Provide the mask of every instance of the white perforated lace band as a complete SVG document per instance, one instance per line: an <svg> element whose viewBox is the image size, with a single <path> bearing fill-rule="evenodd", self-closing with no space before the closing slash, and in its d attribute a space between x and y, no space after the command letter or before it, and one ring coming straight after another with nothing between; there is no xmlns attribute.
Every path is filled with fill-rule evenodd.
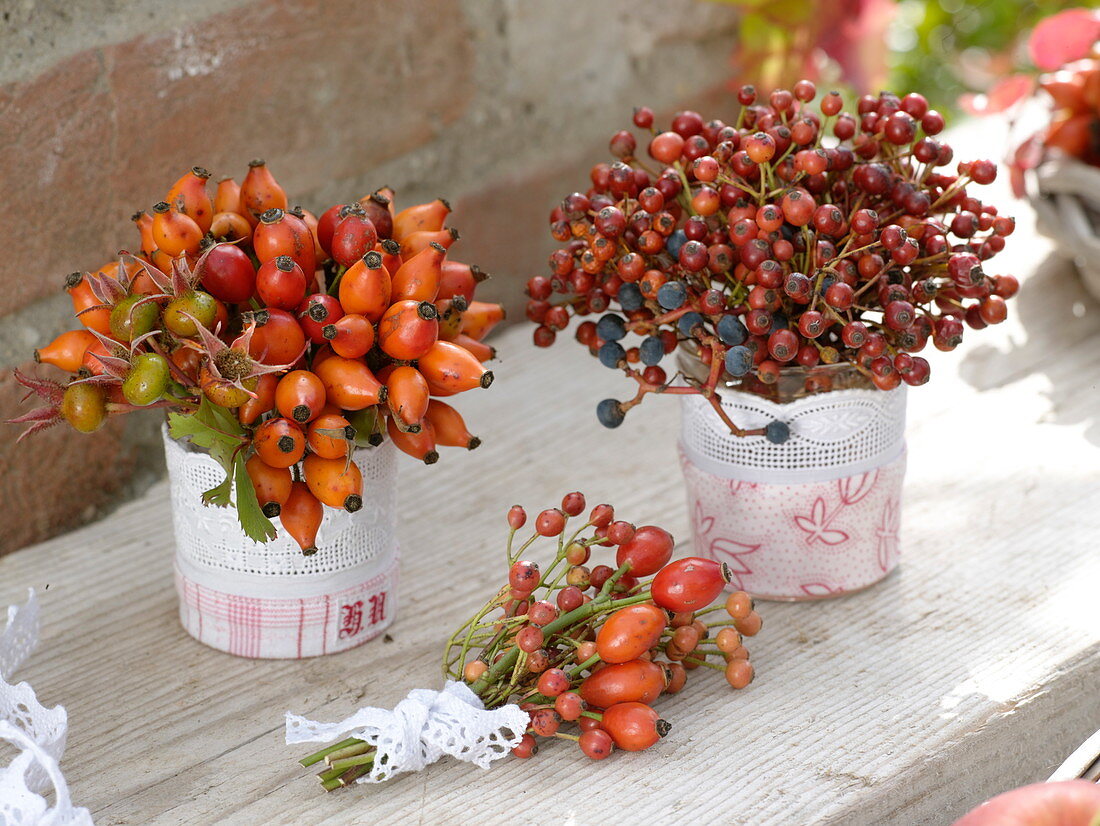
<svg viewBox="0 0 1100 826"><path fill-rule="evenodd" d="M294 540L281 529L276 540L266 544L253 542L240 529L234 509L203 506L202 493L224 479L224 471L211 457L165 437L176 542L176 586L180 599L180 619L187 632L207 645L240 656L255 658L302 658L338 652L368 641L390 625L395 614L398 561L396 534L396 452L391 442L354 453L363 477L363 508L353 513L327 507L317 535L317 553L305 557Z"/></svg>
<svg viewBox="0 0 1100 826"><path fill-rule="evenodd" d="M280 529L278 538L266 544L254 542L243 533L232 508L207 507L202 504L202 493L220 483L226 475L220 465L206 453L193 451L165 435L164 442L171 489L171 502L177 553L187 577L214 587L224 586L221 573L277 581L309 583L354 570L344 583L362 582L371 574L362 567L374 562L377 571L387 567L396 552L396 449L388 441L377 447L356 451L354 457L363 477L363 507L354 513L328 507L317 535L318 553L305 557L293 539Z"/></svg>
<svg viewBox="0 0 1100 826"><path fill-rule="evenodd" d="M721 391L723 409L738 426L747 429L761 428L778 419L788 425L791 437L778 445L761 436L738 437L730 433L707 400L697 395L682 395L681 447L687 459L702 470L722 478L753 483L788 484L830 481L873 470L897 459L904 449L906 387L888 391L860 389L840 390L808 396L787 404L778 404L756 395L728 389Z"/></svg>

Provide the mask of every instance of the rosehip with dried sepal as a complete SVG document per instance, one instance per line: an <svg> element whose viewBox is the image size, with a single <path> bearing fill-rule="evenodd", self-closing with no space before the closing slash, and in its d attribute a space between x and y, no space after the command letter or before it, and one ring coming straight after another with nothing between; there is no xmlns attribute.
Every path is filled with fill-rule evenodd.
<svg viewBox="0 0 1100 826"><path fill-rule="evenodd" d="M530 713L530 729L535 735L543 737L551 737L555 735L560 727L561 719L555 710L551 709L539 709Z"/></svg>

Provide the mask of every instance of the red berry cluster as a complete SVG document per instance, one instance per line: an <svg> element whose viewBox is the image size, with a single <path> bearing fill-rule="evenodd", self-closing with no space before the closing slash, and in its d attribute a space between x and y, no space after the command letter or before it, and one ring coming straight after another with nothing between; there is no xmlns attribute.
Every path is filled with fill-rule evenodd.
<svg viewBox="0 0 1100 826"><path fill-rule="evenodd" d="M639 526L617 518L613 506L600 503L583 518L587 506L583 493L567 493L559 507L541 511L534 519L534 532L519 545L515 537L529 519L522 506L509 509L508 578L496 594L450 637L443 657L446 677L465 681L489 709L516 702L530 714L530 727L513 753L519 758L533 757L540 737L574 740L586 756L600 761L616 748L635 752L656 744L671 728L652 707L661 695L683 691L690 671L705 667L723 672L731 688L744 689L755 676L743 639L758 633L763 623L747 593L737 590L713 606L730 579L726 566L701 557L672 560L674 538L658 526ZM353 738L302 760L305 766L325 760L330 767L319 776L328 790L347 784L369 771L375 755L372 746ZM557 546L550 565L541 566L526 555L534 543L545 537ZM608 553L608 563L590 565L593 554ZM565 729L567 723L575 724L576 734Z"/></svg>
<svg viewBox="0 0 1100 826"><path fill-rule="evenodd" d="M211 198L208 170L196 166L177 180L151 212L133 215L141 239L140 254L120 253L119 260L88 273L74 273L65 281L79 327L35 351L35 360L70 374L66 382L15 373L15 377L46 404L11 421L29 424L24 436L64 421L82 433L100 429L109 417L151 407L168 408L170 433L209 450L239 487L232 498L228 481L207 492L207 502L225 506L232 499L246 534L260 542L274 537L273 517L311 555L326 506L354 511L362 506L363 478L353 457L356 450L388 440L410 456L429 464L438 460L441 446L475 448L480 443L448 401L458 393L490 386L494 375L484 365L496 352L481 340L505 316L502 306L473 299L482 271L449 256L458 233L446 224L451 208L442 198L397 210L388 188L327 209L318 216L294 206L264 162L256 160L240 184L223 177ZM254 497L239 483L251 480Z"/></svg>
<svg viewBox="0 0 1100 826"><path fill-rule="evenodd" d="M618 161L593 166L589 190L568 195L550 216L552 236L564 245L549 257L550 274L529 279L527 317L536 324L535 344L548 347L574 316L600 316L580 323L575 337L608 367L622 369L639 387L631 401L604 400L597 410L602 423L612 428L648 393L703 393L721 414L716 389L720 383L751 377L758 386L776 383L783 367L850 362L880 390L926 383L930 365L918 354L930 342L941 351L957 348L966 326L977 329L1005 320L1005 301L1019 289L1012 275L987 275L983 263L1002 250L1015 222L975 197L972 186L993 182L997 165L987 160L958 163L952 173L953 150L939 136L945 122L920 94L862 96L855 114L844 111L838 93L826 93L814 108L815 84L804 80L761 99L750 85L739 90L740 113L734 126L687 111L676 114L668 131L657 131L649 108L636 109L633 125L650 133L645 160L631 131L616 132L609 144ZM684 343L698 356L701 368L671 379L661 361ZM828 390L827 379L813 377L807 392Z"/></svg>

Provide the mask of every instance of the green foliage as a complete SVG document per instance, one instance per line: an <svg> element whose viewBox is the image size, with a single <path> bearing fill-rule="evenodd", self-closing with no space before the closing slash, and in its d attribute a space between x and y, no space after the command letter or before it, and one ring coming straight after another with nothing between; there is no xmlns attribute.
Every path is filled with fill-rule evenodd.
<svg viewBox="0 0 1100 826"><path fill-rule="evenodd" d="M891 89L900 92L918 90L928 98L932 106L943 111L953 111L963 93L984 91L998 79L1014 71L1021 58L1027 60L1022 45L1028 31L1041 19L1059 10L1081 5L1080 0L986 0L977 4L960 0L901 0L890 34L891 56Z"/></svg>
<svg viewBox="0 0 1100 826"><path fill-rule="evenodd" d="M208 506L228 507L232 504L231 493L236 490L236 508L239 522L246 535L258 542L270 541L277 535L273 524L262 513L250 478L247 473L242 448L244 444L244 431L236 417L229 411L202 398L199 408L195 412L186 414L175 412L169 414L169 434L176 439L188 439L193 444L206 450L226 471L226 479L203 494L203 502Z"/></svg>

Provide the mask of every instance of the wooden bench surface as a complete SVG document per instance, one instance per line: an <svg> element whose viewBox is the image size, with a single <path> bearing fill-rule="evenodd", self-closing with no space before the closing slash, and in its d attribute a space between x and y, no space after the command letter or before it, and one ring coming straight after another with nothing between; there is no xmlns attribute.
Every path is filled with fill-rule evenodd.
<svg viewBox="0 0 1100 826"><path fill-rule="evenodd" d="M595 422L596 401L628 392L624 380L568 341L544 351L530 347L527 326L509 329L495 341L502 355L492 389L464 395L460 406L485 444L469 456L450 450L436 467L401 465L400 507L403 560L399 614L389 636L341 655L296 662L242 660L205 648L180 630L171 576L173 545L165 482L97 524L0 558L0 606L22 600L28 585L39 590L44 620L41 646L19 675L34 684L43 703L67 706L71 733L63 764L76 803L90 808L98 824L299 823L599 823L613 821L743 823L944 824L991 794L1047 776L1100 721L1100 307L1033 229L1021 204L1019 228L998 265L1026 279L1005 324L969 338L955 354L932 353L933 382L911 392L901 567L883 583L857 596L813 604L761 604L766 628L750 645L758 677L748 689L733 693L717 673L692 674L687 691L660 701L673 733L652 750L592 764L567 741L548 743L533 761L504 760L488 772L447 759L422 773L327 795L295 761L303 749L283 745L284 709L320 719L338 719L362 704L392 706L412 687L438 687L442 642L503 577L504 513L516 501L534 510L554 505L570 489L613 504L625 519L668 526L688 553L688 521L675 450L678 416L676 400L648 400L615 432Z"/></svg>

